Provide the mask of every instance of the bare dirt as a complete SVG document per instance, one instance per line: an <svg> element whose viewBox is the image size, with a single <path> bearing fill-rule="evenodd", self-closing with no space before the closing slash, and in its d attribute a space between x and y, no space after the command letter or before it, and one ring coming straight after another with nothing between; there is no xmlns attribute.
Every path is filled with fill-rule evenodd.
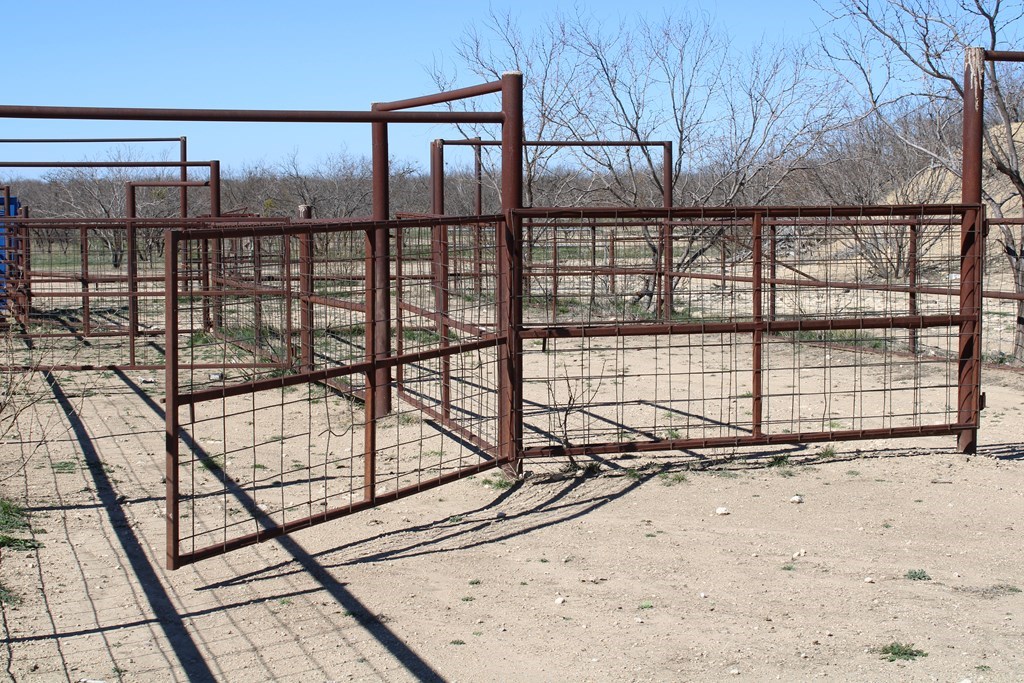
<svg viewBox="0 0 1024 683"><path fill-rule="evenodd" d="M0 496L24 506L32 529L11 534L43 544L35 550L0 549L0 581L14 596L3 605L2 671L17 681L282 680L622 681L695 680L1012 681L1024 678L1024 392L1020 373L985 370L987 401L978 457L956 454L953 437L758 450L756 460L725 457L733 453L629 455L602 461L597 474L562 474L559 462L526 464L533 474L507 490L494 473L471 478L375 509L172 572L164 570L163 417L125 384L89 373L65 374L48 391L61 397L35 406L34 423L0 445ZM927 654L889 662L881 649L896 642Z"/></svg>

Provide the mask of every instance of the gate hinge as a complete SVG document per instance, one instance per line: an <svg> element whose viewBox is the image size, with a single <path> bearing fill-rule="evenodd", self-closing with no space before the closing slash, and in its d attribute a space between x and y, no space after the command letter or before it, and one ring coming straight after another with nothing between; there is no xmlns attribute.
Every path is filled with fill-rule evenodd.
<svg viewBox="0 0 1024 683"><path fill-rule="evenodd" d="M979 406L979 410L983 410L986 408L987 400L987 395L984 391L980 395Z"/></svg>

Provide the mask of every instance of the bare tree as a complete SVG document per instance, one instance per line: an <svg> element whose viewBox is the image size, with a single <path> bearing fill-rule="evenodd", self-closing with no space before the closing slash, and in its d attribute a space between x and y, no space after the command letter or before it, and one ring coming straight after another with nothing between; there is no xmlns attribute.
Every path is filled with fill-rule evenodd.
<svg viewBox="0 0 1024 683"><path fill-rule="evenodd" d="M997 51L1021 45L1024 5L996 0L887 0L879 3L866 0L842 0L839 10L828 11L835 25L824 46L837 70L861 94L866 114L874 115L904 144L927 156L931 166L959 179L961 171L960 113L963 94L962 76L965 50L974 45ZM1024 178L1020 164L1022 80L1019 70L986 63L985 145L983 197L994 217L1020 213L1024 192ZM1013 274L1016 292L1024 295L1024 229L1000 228L999 243ZM1024 301L1018 303L1013 356L1024 363ZM907 127L907 111L917 112L918 120L930 125ZM949 198L956 198L955 181Z"/></svg>

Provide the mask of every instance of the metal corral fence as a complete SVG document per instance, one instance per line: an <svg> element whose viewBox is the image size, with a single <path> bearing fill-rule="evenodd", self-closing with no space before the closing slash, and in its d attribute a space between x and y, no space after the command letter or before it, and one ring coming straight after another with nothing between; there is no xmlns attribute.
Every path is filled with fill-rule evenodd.
<svg viewBox="0 0 1024 683"><path fill-rule="evenodd" d="M971 439L978 426L981 244L978 207L954 206L610 210L525 209L512 213L524 239L507 239L509 224L500 216L185 228L166 233L168 458L169 562L175 567L501 466L514 472L526 458L949 434Z"/></svg>

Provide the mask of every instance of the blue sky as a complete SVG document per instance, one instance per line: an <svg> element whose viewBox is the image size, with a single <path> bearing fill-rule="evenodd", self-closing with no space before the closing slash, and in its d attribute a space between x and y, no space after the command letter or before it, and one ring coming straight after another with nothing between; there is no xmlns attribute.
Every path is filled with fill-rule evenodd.
<svg viewBox="0 0 1024 683"><path fill-rule="evenodd" d="M4 6L4 49L8 78L4 104L36 105L301 109L367 109L372 101L398 99L434 91L428 67L452 54L452 46L469 25L484 21L491 7L501 12L512 6L525 28L557 9L581 9L610 24L642 14L655 17L671 9L704 11L729 26L735 45L743 47L765 37L805 38L824 17L810 0L755 3L727 0L686 3L650 0L571 2L526 0L517 2L357 2L321 0L272 1L180 0L158 3L117 0L21 0ZM231 170L255 162L278 163L295 153L305 163L342 148L356 155L369 154L369 126L35 121L5 119L0 138L130 136L188 136L191 159L219 159ZM453 130L426 125L392 127L392 155L425 166L429 139L454 136ZM0 145L2 160L33 160L103 158L105 146ZM161 146L147 146L144 153L157 159ZM167 145L162 153L173 156L177 148Z"/></svg>

